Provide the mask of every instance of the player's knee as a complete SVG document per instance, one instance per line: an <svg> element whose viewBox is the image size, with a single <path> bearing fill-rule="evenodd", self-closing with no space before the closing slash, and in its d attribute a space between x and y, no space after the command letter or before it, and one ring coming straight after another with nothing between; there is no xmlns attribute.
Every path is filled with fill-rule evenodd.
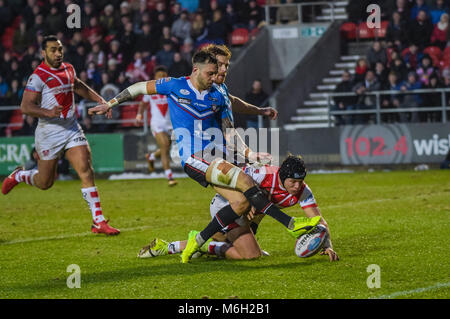
<svg viewBox="0 0 450 319"><path fill-rule="evenodd" d="M38 185L41 190L47 190L53 186L54 182L54 180L52 179L48 179L44 181L43 181Z"/></svg>
<svg viewBox="0 0 450 319"><path fill-rule="evenodd" d="M250 250L252 251L247 251L243 253L241 251L240 253L243 258L243 259L248 260L256 259L261 257L262 255L262 254L261 250Z"/></svg>
<svg viewBox="0 0 450 319"><path fill-rule="evenodd" d="M79 176L82 181L89 180L93 179L94 175L93 168L92 169L91 165L87 165L85 166L84 166L77 172Z"/></svg>

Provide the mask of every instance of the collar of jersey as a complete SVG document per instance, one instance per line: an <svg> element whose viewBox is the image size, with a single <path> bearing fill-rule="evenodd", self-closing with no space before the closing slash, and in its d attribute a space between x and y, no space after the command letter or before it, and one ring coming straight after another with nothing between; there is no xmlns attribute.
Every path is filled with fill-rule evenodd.
<svg viewBox="0 0 450 319"><path fill-rule="evenodd" d="M204 100L205 96L209 93L209 90L204 90L201 92L200 92L195 88L190 79L191 78L187 78L186 80L188 85L193 91L196 94L196 98L199 100Z"/></svg>

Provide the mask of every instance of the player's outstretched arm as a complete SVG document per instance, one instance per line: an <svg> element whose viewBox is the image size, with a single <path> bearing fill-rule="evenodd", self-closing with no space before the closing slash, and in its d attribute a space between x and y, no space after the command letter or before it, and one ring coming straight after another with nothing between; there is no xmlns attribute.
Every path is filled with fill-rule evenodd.
<svg viewBox="0 0 450 319"><path fill-rule="evenodd" d="M42 96L40 92L36 92L30 91L25 90L23 96L21 104L21 109L22 113L28 115L32 117L41 118L55 118L59 117L62 111L62 106L58 105L51 109L40 108L39 102Z"/></svg>
<svg viewBox="0 0 450 319"><path fill-rule="evenodd" d="M156 88L154 80L148 81L138 82L128 87L113 98L109 101L105 103L100 104L88 110L89 115L97 114L98 115L106 114L111 108L124 102L132 100L136 97L143 94L149 94L147 95L157 94Z"/></svg>
<svg viewBox="0 0 450 319"><path fill-rule="evenodd" d="M270 107L258 107L247 102L246 102L239 98L230 94L229 93L229 98L232 105L232 110L235 112L243 114L254 115L261 115L269 117L269 119L274 120L278 117L278 113L274 108Z"/></svg>

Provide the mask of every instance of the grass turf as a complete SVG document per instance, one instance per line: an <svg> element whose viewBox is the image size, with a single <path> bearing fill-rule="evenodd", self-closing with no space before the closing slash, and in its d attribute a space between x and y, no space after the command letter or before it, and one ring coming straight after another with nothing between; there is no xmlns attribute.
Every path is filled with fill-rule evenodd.
<svg viewBox="0 0 450 319"><path fill-rule="evenodd" d="M317 255L306 259L300 259L294 255L294 241L277 222L268 217L261 223L257 236L262 248L270 252L272 256L250 261L231 261L212 258L195 259L189 265L181 264L179 255L145 259L135 258L139 249L155 237L171 240L184 240L191 229L201 230L209 220L209 202L213 195L212 189L205 189L188 179L180 179L178 187L168 188L165 180L97 181L104 213L111 218L111 225L120 228L122 232L117 238L90 234L90 214L81 196L79 181L56 182L49 191L41 191L22 184L6 196L0 196L0 298L203 298L228 298L232 296L252 299L263 298L374 298L378 297L413 298L450 298L450 171L432 171L420 172L400 171L349 174L309 175L307 180L331 229L334 246L342 260L331 264L326 257ZM81 289L69 289L65 283L68 277L67 266L77 264L81 270ZM370 274L366 269L372 263L380 266L381 288L368 288L366 281ZM298 216L302 212L299 206L285 210L289 214Z"/></svg>

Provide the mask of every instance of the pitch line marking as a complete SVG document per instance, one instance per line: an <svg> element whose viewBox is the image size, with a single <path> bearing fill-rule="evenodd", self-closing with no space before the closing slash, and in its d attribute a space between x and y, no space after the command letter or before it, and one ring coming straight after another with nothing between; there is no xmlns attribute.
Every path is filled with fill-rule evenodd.
<svg viewBox="0 0 450 319"><path fill-rule="evenodd" d="M374 297L373 299L390 299L398 297L407 295L416 294L428 291L437 289L442 288L450 287L450 282L446 282L448 283L438 283L432 286L428 286L428 287L414 289L412 290L395 292L391 294L387 295L383 295L378 297Z"/></svg>

